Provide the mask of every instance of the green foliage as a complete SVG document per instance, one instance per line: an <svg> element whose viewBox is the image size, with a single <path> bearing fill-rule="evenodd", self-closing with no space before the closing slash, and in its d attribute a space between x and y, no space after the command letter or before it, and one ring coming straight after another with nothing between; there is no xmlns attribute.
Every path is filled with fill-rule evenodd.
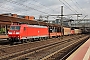
<svg viewBox="0 0 90 60"><path fill-rule="evenodd" d="M0 28L0 34L5 33L5 28Z"/></svg>

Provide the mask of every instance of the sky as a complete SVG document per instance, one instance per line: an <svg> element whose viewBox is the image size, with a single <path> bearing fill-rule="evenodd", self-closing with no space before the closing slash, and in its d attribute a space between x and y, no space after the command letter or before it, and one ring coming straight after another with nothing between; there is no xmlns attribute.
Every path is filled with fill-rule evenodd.
<svg viewBox="0 0 90 60"><path fill-rule="evenodd" d="M90 11L89 13L90 7L89 8L90 4L90 0L0 0L0 14L9 13L18 14L19 15L23 15L28 16L26 15L31 16L35 16L37 20L39 17L40 16L53 15L58 15L59 14L60 16L61 12L61 6L63 6L63 13L64 15L73 14L81 14L83 15L79 15L81 16L77 18L82 19L85 17L86 18L90 18ZM69 16L65 16L65 17L73 19L77 19L76 15L73 15ZM50 16L49 19L53 19L51 18L55 19L57 17L55 16L52 17Z"/></svg>

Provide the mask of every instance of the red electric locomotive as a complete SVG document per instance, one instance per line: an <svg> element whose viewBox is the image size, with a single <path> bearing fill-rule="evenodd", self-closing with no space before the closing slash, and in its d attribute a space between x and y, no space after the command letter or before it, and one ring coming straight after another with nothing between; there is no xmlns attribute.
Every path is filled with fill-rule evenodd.
<svg viewBox="0 0 90 60"><path fill-rule="evenodd" d="M9 41L12 43L14 42L21 41L21 42L26 41L29 39L35 39L33 38L37 39L41 38L45 38L49 36L48 27L46 26L33 25L23 24L13 24L10 26L10 30L8 32Z"/></svg>

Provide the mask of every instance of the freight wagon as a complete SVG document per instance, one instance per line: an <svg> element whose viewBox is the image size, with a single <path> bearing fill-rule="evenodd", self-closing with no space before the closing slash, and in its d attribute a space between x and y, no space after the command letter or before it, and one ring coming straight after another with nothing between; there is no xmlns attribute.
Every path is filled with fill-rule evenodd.
<svg viewBox="0 0 90 60"><path fill-rule="evenodd" d="M71 28L71 35L75 34L74 28Z"/></svg>
<svg viewBox="0 0 90 60"><path fill-rule="evenodd" d="M64 35L70 35L71 33L71 28L65 27L63 27L64 31Z"/></svg>
<svg viewBox="0 0 90 60"><path fill-rule="evenodd" d="M80 34L82 32L81 29L74 29L75 33L76 34Z"/></svg>
<svg viewBox="0 0 90 60"><path fill-rule="evenodd" d="M51 38L56 37L60 37L61 35L61 27L50 26L48 27L49 33L49 37Z"/></svg>

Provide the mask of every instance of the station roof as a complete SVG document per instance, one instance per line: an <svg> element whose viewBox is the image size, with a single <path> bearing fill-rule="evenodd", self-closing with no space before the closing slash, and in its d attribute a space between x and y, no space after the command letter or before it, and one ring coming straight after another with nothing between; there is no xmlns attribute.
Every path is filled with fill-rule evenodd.
<svg viewBox="0 0 90 60"><path fill-rule="evenodd" d="M0 24L4 24L9 25L14 22L23 22L27 23L31 25L38 25L51 26L60 27L60 25L56 24L46 23L42 21L29 20L22 18L20 18L9 16L0 15Z"/></svg>
<svg viewBox="0 0 90 60"><path fill-rule="evenodd" d="M0 24L3 25L10 25L12 23L8 22L1 22L0 20Z"/></svg>

